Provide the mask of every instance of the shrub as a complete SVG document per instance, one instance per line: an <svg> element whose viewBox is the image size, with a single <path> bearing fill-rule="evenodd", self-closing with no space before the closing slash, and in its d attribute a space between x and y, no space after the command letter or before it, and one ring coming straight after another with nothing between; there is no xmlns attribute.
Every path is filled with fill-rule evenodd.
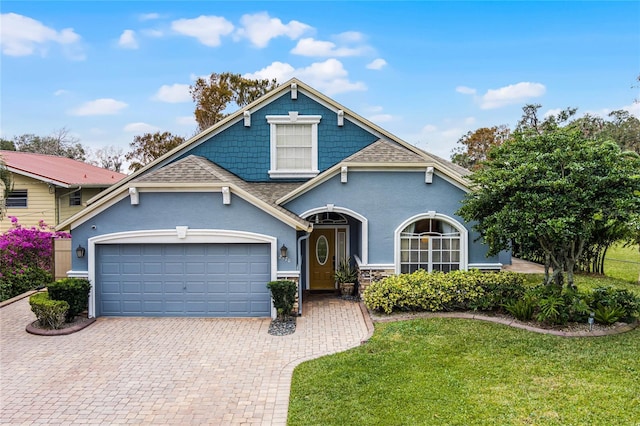
<svg viewBox="0 0 640 426"><path fill-rule="evenodd" d="M51 281L52 277L49 272L38 267L25 267L15 270L0 272L0 301L6 300L31 290L47 286Z"/></svg>
<svg viewBox="0 0 640 426"><path fill-rule="evenodd" d="M534 298L530 296L526 295L521 298L516 300L512 300L504 304L503 306L507 312L519 320L524 321L528 321L532 319L536 308L536 302Z"/></svg>
<svg viewBox="0 0 640 426"><path fill-rule="evenodd" d="M553 324L564 324L568 321L568 317L566 314L564 297L560 294L550 294L538 301L538 305L539 311L536 318L541 322L547 322Z"/></svg>
<svg viewBox="0 0 640 426"><path fill-rule="evenodd" d="M624 316L625 312L623 308L617 305L613 305L603 306L601 305L594 310L594 318L597 323L608 325L613 324Z"/></svg>
<svg viewBox="0 0 640 426"><path fill-rule="evenodd" d="M388 277L372 284L364 291L363 298L365 303L369 309L384 312L388 314L396 310L438 311L464 310L485 307L493 308L500 306L506 301L502 299L507 295L524 293L523 278L514 273L483 273L476 270L472 271L456 271L448 273L436 272L429 273L423 270L419 270L409 274L404 274ZM496 291L497 295L488 295L486 288Z"/></svg>
<svg viewBox="0 0 640 426"><path fill-rule="evenodd" d="M274 305L276 309L279 318L289 316L291 313L295 302L295 298L297 291L297 286L295 282L287 280L281 280L277 281L272 281L267 284L272 296Z"/></svg>
<svg viewBox="0 0 640 426"><path fill-rule="evenodd" d="M587 298L588 305L595 311L599 307L618 307L621 311L619 319L628 322L632 322L640 313L640 298L630 291L626 289L619 289L609 286L596 287Z"/></svg>
<svg viewBox="0 0 640 426"><path fill-rule="evenodd" d="M51 283L48 287L50 298L54 300L62 300L68 302L69 308L66 317L66 322L72 322L76 315L87 309L88 303L88 298L91 287L90 283L87 279L77 278L64 278Z"/></svg>
<svg viewBox="0 0 640 426"><path fill-rule="evenodd" d="M69 308L69 304L65 301L57 300L51 300L47 292L35 293L30 297L29 302L32 310L36 316L40 325L43 327L54 329L59 329L65 321L65 316Z"/></svg>
<svg viewBox="0 0 640 426"><path fill-rule="evenodd" d="M69 237L69 233L57 232L51 232L48 226L41 220L37 227L26 228L19 224L17 218L10 216L12 227L0 236L0 301L13 297L22 293L48 283L52 279L44 274L50 272L51 268L52 238L62 238Z"/></svg>

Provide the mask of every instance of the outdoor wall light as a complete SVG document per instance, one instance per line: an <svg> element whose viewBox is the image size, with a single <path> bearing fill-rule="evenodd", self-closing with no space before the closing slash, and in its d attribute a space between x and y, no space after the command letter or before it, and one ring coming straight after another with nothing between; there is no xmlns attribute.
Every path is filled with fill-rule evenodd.
<svg viewBox="0 0 640 426"><path fill-rule="evenodd" d="M76 254L78 258L84 258L84 257L86 253L86 249L80 245L79 244L76 250Z"/></svg>
<svg viewBox="0 0 640 426"><path fill-rule="evenodd" d="M283 244L280 249L280 258L283 259L288 259L288 248Z"/></svg>

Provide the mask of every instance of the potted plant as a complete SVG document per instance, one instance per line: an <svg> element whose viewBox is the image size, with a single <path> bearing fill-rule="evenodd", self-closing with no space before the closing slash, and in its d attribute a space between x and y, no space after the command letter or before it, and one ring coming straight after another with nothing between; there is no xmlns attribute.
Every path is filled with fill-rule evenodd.
<svg viewBox="0 0 640 426"><path fill-rule="evenodd" d="M334 279L339 285L340 291L343 296L348 296L352 295L354 291L355 283L357 280L357 270L351 266L351 257L343 259L340 263L338 267L334 274Z"/></svg>

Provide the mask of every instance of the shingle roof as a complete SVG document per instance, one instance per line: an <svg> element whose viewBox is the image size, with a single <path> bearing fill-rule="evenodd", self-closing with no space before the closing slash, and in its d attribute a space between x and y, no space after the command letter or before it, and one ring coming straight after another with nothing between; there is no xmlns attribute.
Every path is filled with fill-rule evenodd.
<svg viewBox="0 0 640 426"><path fill-rule="evenodd" d="M424 162L425 158L417 154L404 147L386 140L381 139L357 152L344 160L345 163L409 163Z"/></svg>
<svg viewBox="0 0 640 426"><path fill-rule="evenodd" d="M219 166L205 158L193 155L185 158L133 180L132 185L137 182L144 183L209 183L232 184L298 221L304 221L300 217L275 203L277 199L293 190L303 183L250 183L243 180L234 174Z"/></svg>
<svg viewBox="0 0 640 426"><path fill-rule="evenodd" d="M64 186L109 186L123 179L127 175L68 158L34 153L1 150L0 156L11 171L15 173L22 174L45 181Z"/></svg>

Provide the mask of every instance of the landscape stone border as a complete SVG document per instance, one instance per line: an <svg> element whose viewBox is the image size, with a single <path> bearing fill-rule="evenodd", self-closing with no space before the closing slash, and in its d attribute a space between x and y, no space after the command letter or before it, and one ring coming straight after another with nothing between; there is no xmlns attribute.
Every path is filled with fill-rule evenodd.
<svg viewBox="0 0 640 426"><path fill-rule="evenodd" d="M630 331L636 328L640 325L639 320L629 324L619 324L606 329L597 329L590 331L567 331L541 328L522 323L513 318L497 317L480 314L464 312L416 312L408 314L381 316L366 310L367 314L373 322L389 322L425 318L452 318L478 320L501 324L512 327L542 334L554 335L564 337L598 337L618 334Z"/></svg>
<svg viewBox="0 0 640 426"><path fill-rule="evenodd" d="M77 324L67 327L59 329L44 329L36 327L35 325L39 321L34 321L34 322L26 326L26 331L31 334L45 336L51 336L68 335L79 331L87 327L95 322L97 318L87 318L81 322Z"/></svg>

